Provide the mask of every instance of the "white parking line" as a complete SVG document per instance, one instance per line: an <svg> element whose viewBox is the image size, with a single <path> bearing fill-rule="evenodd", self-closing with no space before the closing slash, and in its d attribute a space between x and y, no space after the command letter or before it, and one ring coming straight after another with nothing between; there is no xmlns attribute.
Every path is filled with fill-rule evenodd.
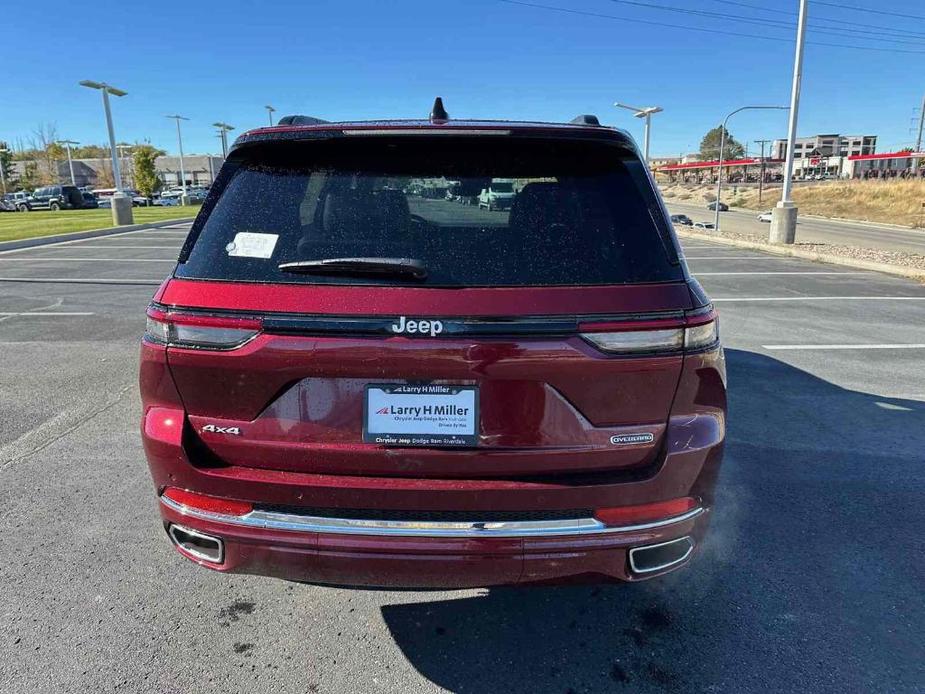
<svg viewBox="0 0 925 694"><path fill-rule="evenodd" d="M763 348L769 350L859 350L882 349L925 349L925 343L913 343L909 344L826 344L804 345L762 345Z"/></svg>
<svg viewBox="0 0 925 694"><path fill-rule="evenodd" d="M778 302L801 301L838 301L842 300L849 301L875 300L892 301L901 301L905 300L916 301L925 301L925 296L794 296L790 297L726 297L712 298L711 301L715 303L752 302Z"/></svg>
<svg viewBox="0 0 925 694"><path fill-rule="evenodd" d="M160 286L165 278L157 279L129 278L130 279L114 278L29 278L7 277L0 277L0 282L31 283L58 284L108 284L149 285Z"/></svg>
<svg viewBox="0 0 925 694"><path fill-rule="evenodd" d="M695 272L693 274L698 277L707 276L733 276L756 275L862 275L873 274L873 271L748 271L726 272Z"/></svg>
<svg viewBox="0 0 925 694"><path fill-rule="evenodd" d="M182 248L182 244L176 245L91 245L71 247L65 250L107 249L167 249L177 251ZM41 246L30 250L42 250ZM53 247L46 250L55 250Z"/></svg>
<svg viewBox="0 0 925 694"><path fill-rule="evenodd" d="M752 256L685 256L685 260L798 260L798 259L782 256L760 255L754 255Z"/></svg>
<svg viewBox="0 0 925 694"><path fill-rule="evenodd" d="M92 316L96 314L89 312L59 312L37 311L29 311L25 312L0 312L0 316L7 317L48 316L60 317L87 316Z"/></svg>
<svg viewBox="0 0 925 694"><path fill-rule="evenodd" d="M18 257L0 258L0 262L11 261L34 261L65 262L143 262L170 263L176 262L175 259L165 258L108 258L88 257L84 258L78 257L66 257L44 256L27 257L19 256Z"/></svg>

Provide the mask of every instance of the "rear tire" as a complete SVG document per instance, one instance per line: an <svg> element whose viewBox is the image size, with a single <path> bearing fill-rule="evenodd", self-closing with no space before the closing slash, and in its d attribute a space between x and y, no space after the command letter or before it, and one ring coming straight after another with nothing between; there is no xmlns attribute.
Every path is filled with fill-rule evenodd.
<svg viewBox="0 0 925 694"><path fill-rule="evenodd" d="M60 206L59 203L55 202L51 202L49 206L50 211L56 212L60 210Z"/></svg>
<svg viewBox="0 0 925 694"><path fill-rule="evenodd" d="M17 207L18 212L29 212L30 208L26 204L22 204Z"/></svg>

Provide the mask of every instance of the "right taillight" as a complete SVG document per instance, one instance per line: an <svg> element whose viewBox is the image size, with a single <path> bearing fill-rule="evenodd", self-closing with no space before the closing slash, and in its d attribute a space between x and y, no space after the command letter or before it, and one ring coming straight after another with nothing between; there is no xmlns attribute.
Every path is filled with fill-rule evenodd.
<svg viewBox="0 0 925 694"><path fill-rule="evenodd" d="M195 349L228 350L238 348L259 334L262 324L260 319L167 312L155 306L150 306L146 313L145 340L167 346Z"/></svg>
<svg viewBox="0 0 925 694"><path fill-rule="evenodd" d="M612 331L608 330L594 331L601 328L600 324L582 324L580 336L602 351L611 354L667 353L685 351L697 351L713 346L719 340L717 319L714 313L706 321L683 327L635 329L630 326L620 326L621 329Z"/></svg>

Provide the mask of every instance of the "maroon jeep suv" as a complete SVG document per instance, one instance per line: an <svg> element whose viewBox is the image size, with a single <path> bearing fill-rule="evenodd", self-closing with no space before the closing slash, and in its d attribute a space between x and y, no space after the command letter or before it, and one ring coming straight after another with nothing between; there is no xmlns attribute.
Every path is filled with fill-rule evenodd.
<svg viewBox="0 0 925 694"><path fill-rule="evenodd" d="M567 124L449 120L438 101L428 121L330 122L297 115L238 137L189 234L174 271L152 298L141 353L142 435L164 526L179 553L207 568L328 584L416 588L645 579L685 566L701 543L710 517L725 432L725 368L714 309L699 284L689 275L667 214L630 136L584 115ZM485 210L472 203L498 179L515 192L509 207Z"/></svg>

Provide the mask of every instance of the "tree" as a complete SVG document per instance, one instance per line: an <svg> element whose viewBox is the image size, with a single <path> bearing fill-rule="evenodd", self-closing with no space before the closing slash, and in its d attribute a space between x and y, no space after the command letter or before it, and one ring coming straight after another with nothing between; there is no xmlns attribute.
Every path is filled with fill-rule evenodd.
<svg viewBox="0 0 925 694"><path fill-rule="evenodd" d="M723 130L722 126L717 126L706 133L701 142L700 147L700 154L702 161L714 161L718 159ZM745 151L743 146L731 136L730 132L726 128L725 135L725 142L723 150L723 156L724 160L739 159L743 157Z"/></svg>
<svg viewBox="0 0 925 694"><path fill-rule="evenodd" d="M150 145L140 145L135 147L133 154L133 162L134 182L136 187L143 196L150 198L161 187L161 182L157 175L155 161L161 152Z"/></svg>
<svg viewBox="0 0 925 694"><path fill-rule="evenodd" d="M6 189L5 192L16 190L17 185L16 174L13 168L13 153L7 142L0 142L0 150L5 150L0 152L0 163L4 176Z"/></svg>

